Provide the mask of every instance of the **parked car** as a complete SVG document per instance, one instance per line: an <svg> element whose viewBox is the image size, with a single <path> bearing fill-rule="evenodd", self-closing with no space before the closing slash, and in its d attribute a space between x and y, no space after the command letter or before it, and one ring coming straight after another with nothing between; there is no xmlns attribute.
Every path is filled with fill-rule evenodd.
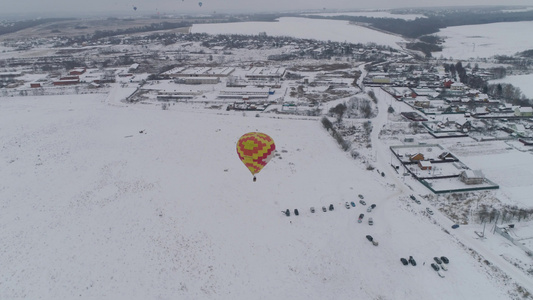
<svg viewBox="0 0 533 300"><path fill-rule="evenodd" d="M373 210L376 206L376 204L373 204L370 206Z"/></svg>
<svg viewBox="0 0 533 300"><path fill-rule="evenodd" d="M360 194L357 196L361 199L364 199L364 196L361 194Z"/></svg>
<svg viewBox="0 0 533 300"><path fill-rule="evenodd" d="M366 202L364 200L360 200L359 203L363 205L366 205Z"/></svg>
<svg viewBox="0 0 533 300"><path fill-rule="evenodd" d="M440 258L438 257L434 257L435 262L438 264L442 264L442 262Z"/></svg>
<svg viewBox="0 0 533 300"><path fill-rule="evenodd" d="M375 224L373 222L373 218L369 218L368 220L368 224L371 225Z"/></svg>
<svg viewBox="0 0 533 300"><path fill-rule="evenodd" d="M428 207L427 206L426 210L428 214L433 215L433 211Z"/></svg>
<svg viewBox="0 0 533 300"><path fill-rule="evenodd" d="M412 256L409 256L409 262L412 264L410 265L416 266L416 262Z"/></svg>
<svg viewBox="0 0 533 300"><path fill-rule="evenodd" d="M460 227L459 226L458 224L455 224L451 226L452 229L456 229Z"/></svg>
<svg viewBox="0 0 533 300"><path fill-rule="evenodd" d="M351 206L354 207L357 205L352 201L351 203L350 201Z"/></svg>
<svg viewBox="0 0 533 300"><path fill-rule="evenodd" d="M372 211L372 207L368 207L367 210L367 212L371 212Z"/></svg>
<svg viewBox="0 0 533 300"><path fill-rule="evenodd" d="M327 210L325 206L322 207L323 212L326 212Z"/></svg>
<svg viewBox="0 0 533 300"><path fill-rule="evenodd" d="M378 242L374 240L372 236L370 235L366 235L366 237L374 246L378 246Z"/></svg>
<svg viewBox="0 0 533 300"><path fill-rule="evenodd" d="M443 263L448 264L449 262L448 258L444 256L441 256L440 260L441 259Z"/></svg>
<svg viewBox="0 0 533 300"><path fill-rule="evenodd" d="M315 208L313 207L310 208L311 213L315 213Z"/></svg>
<svg viewBox="0 0 533 300"><path fill-rule="evenodd" d="M410 197L412 200L416 200L415 196L414 195L410 195Z"/></svg>
<svg viewBox="0 0 533 300"><path fill-rule="evenodd" d="M439 271L440 270L439 266L434 263L432 263L431 266L435 271Z"/></svg>
<svg viewBox="0 0 533 300"><path fill-rule="evenodd" d="M403 265L408 265L408 261L404 258L402 258L400 259Z"/></svg>
<svg viewBox="0 0 533 300"><path fill-rule="evenodd" d="M294 209L294 213L297 217L299 214L299 213L298 209Z"/></svg>
<svg viewBox="0 0 533 300"><path fill-rule="evenodd" d="M358 223L361 223L363 218L364 218L364 214L360 214L358 219Z"/></svg>
<svg viewBox="0 0 533 300"><path fill-rule="evenodd" d="M413 200L416 201L414 202L420 205L421 203L421 201L417 199Z"/></svg>
<svg viewBox="0 0 533 300"><path fill-rule="evenodd" d="M345 202L345 207L348 209L350 209L350 206L348 202Z"/></svg>
<svg viewBox="0 0 533 300"><path fill-rule="evenodd" d="M334 210L334 208L333 204L330 204L329 206L329 210L332 211Z"/></svg>
<svg viewBox="0 0 533 300"><path fill-rule="evenodd" d="M285 212L286 217L287 216L290 216L290 211L288 208Z"/></svg>

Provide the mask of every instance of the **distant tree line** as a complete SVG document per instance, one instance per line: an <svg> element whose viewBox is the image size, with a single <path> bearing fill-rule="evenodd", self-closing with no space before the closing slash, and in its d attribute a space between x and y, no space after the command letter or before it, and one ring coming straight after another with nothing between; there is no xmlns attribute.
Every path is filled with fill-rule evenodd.
<svg viewBox="0 0 533 300"><path fill-rule="evenodd" d="M93 40L120 35L132 34L137 33L147 32L159 30L164 30L173 29L192 26L190 22L179 22L175 23L167 22L163 22L161 23L153 23L145 26L139 27L135 27L124 29L96 31L91 37Z"/></svg>
<svg viewBox="0 0 533 300"><path fill-rule="evenodd" d="M338 16L317 16L319 15L307 16L311 18L337 19L360 23L370 24L372 27L401 35L405 37L416 38L425 35L437 33L439 29L454 26L485 24L501 22L508 22L529 21L533 21L533 11L514 12L490 11L456 10L451 12L426 13L427 17L410 20L387 18L378 18L362 16L348 16L344 15Z"/></svg>
<svg viewBox="0 0 533 300"><path fill-rule="evenodd" d="M44 19L40 19L30 20L19 21L11 23L7 26L0 26L0 35L2 35L12 33L29 28L40 25L48 23L60 21L73 20L72 18L48 18Z"/></svg>

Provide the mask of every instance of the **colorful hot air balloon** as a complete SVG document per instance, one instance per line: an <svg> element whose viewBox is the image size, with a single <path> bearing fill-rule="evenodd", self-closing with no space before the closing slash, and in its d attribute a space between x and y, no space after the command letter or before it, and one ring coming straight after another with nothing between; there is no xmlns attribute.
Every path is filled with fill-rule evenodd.
<svg viewBox="0 0 533 300"><path fill-rule="evenodd" d="M272 138L266 134L258 132L250 132L241 136L237 143L237 151L238 155L241 160L254 176L254 182L256 179L255 174L259 173L264 166L268 163L273 156L275 151L275 144Z"/></svg>

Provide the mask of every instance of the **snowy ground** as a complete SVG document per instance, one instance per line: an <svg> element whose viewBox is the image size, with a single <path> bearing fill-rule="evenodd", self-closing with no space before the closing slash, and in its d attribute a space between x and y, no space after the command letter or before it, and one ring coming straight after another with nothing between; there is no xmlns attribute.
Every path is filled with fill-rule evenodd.
<svg viewBox="0 0 533 300"><path fill-rule="evenodd" d="M4 179L0 189L0 237L3 241L0 251L0 298L88 299L274 299L506 299L516 292L512 282L476 258L457 238L441 230L451 222L437 213L434 220L423 212L427 203L417 207L406 199L412 185L419 193L425 191L414 182L404 185L388 165L390 155L384 146L376 154L376 166L388 175L384 178L370 171L341 151L317 121L284 118L202 109L180 103L164 111L157 105L126 105L117 101L129 93L115 86L109 95L87 95L46 97L0 98L0 177ZM276 142L278 154L259 175L256 183L236 156L235 143L243 133L256 130L270 134ZM447 255L451 262L442 279L428 266L433 256ZM357 201L357 194L363 194L368 204L378 204L371 214L360 204L350 210L343 207L344 201ZM399 258L413 255L419 264L415 267L401 265ZM299 208L300 216L285 217L281 210ZM517 275L517 281L527 288L533 280ZM369 233L379 241L379 246L373 246L364 238ZM320 207L335 204L335 211L323 213ZM375 124L386 122L386 114L379 114ZM355 222L360 213L366 214L362 224ZM366 221L372 215L375 225L369 226ZM311 206L318 208L315 214L308 212Z"/></svg>
<svg viewBox="0 0 533 300"><path fill-rule="evenodd" d="M530 74L526 75L514 75L506 76L505 78L496 80L491 80L490 82L491 84L506 83L512 84L514 86L520 88L520 89L525 97L530 99L533 98L533 86L531 83L533 80L533 74Z"/></svg>
<svg viewBox="0 0 533 300"><path fill-rule="evenodd" d="M454 26L441 29L437 35L445 38L442 52L433 53L435 57L440 57L458 59L481 58L487 58L496 55L513 55L519 52L531 49L533 48L533 40L525 38L533 29L533 21L528 21L524 22L515 22L495 23L479 25Z"/></svg>

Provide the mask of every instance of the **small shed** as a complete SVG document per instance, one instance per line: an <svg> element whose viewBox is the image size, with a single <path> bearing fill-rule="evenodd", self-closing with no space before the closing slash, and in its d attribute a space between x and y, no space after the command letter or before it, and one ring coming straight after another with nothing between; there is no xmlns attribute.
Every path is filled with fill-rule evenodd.
<svg viewBox="0 0 533 300"><path fill-rule="evenodd" d="M432 169L432 165L430 161L426 160L420 160L422 161L418 161L418 165L421 170L430 170Z"/></svg>
<svg viewBox="0 0 533 300"><path fill-rule="evenodd" d="M465 170L461 172L459 177L461 181L468 185L475 184L480 184L484 182L485 178L483 174L480 170Z"/></svg>
<svg viewBox="0 0 533 300"><path fill-rule="evenodd" d="M421 161L425 159L424 155L421 153L417 153L415 154L410 156L410 161L415 162Z"/></svg>

